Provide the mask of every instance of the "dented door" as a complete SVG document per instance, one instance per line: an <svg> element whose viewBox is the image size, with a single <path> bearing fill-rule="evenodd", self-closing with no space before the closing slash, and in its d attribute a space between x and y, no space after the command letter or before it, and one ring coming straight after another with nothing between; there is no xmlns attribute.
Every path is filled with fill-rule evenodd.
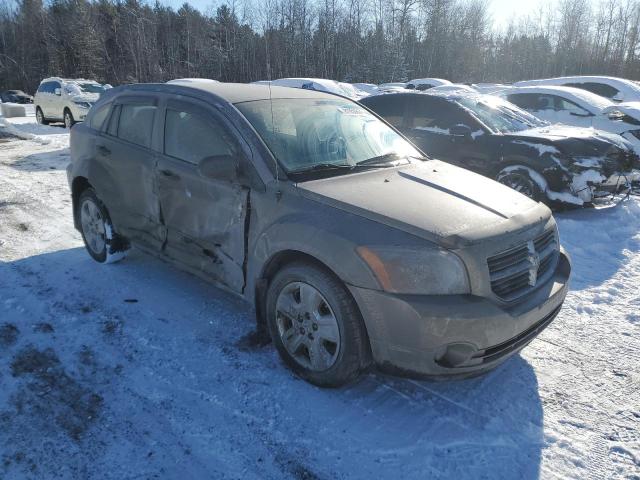
<svg viewBox="0 0 640 480"><path fill-rule="evenodd" d="M203 157L229 153L236 150L232 139L222 123L223 119L211 111L183 101L168 101L165 113L163 152L158 161L156 175L162 215L167 231L165 254L210 277L234 291L241 292L244 286L245 230L249 197L249 190L238 183L205 177L199 173L198 164Z"/></svg>

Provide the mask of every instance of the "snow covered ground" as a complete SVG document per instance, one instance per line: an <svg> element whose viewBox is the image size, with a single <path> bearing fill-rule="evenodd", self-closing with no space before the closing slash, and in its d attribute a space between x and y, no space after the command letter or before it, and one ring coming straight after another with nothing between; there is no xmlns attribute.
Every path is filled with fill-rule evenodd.
<svg viewBox="0 0 640 480"><path fill-rule="evenodd" d="M628 200L617 206L558 214L562 240L574 261L572 290L558 319L521 354L488 375L471 380L448 382L415 381L370 374L356 385L337 390L321 390L296 378L281 364L272 346L258 347L249 339L255 324L245 304L191 276L135 250L120 264L101 266L91 260L71 222L71 203L64 169L68 161L68 135L62 128L37 126L28 118L12 119L8 128L0 118L0 478L131 479L137 478L338 479L539 478L640 479L640 200ZM26 139L5 138L8 129Z"/></svg>

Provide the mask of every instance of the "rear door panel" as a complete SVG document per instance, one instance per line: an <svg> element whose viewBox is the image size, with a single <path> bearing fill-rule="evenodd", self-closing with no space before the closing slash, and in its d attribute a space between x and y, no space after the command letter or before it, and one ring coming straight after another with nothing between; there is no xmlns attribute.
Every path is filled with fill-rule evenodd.
<svg viewBox="0 0 640 480"><path fill-rule="evenodd" d="M151 147L151 142L145 147L115 136L123 133L124 125L120 127L118 117L123 104L146 105L156 107L153 123L159 115L155 98L146 97L120 98L115 101L109 122L108 131L102 133L96 138L95 161L91 163L90 180L101 200L106 204L116 228L131 240L142 243L159 251L165 239L164 228L161 223L159 202L157 191L155 172L157 154ZM149 122L148 115L139 121Z"/></svg>

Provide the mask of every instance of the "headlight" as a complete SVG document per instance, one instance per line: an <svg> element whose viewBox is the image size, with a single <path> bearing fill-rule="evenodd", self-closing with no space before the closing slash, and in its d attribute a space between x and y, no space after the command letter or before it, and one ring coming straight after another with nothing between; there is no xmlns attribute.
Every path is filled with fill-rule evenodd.
<svg viewBox="0 0 640 480"><path fill-rule="evenodd" d="M359 255L371 269L384 290L388 292L403 294L441 295L454 294L469 294L470 290L467 272L463 263L459 257L453 253L436 247L431 248L372 246L361 246L356 249Z"/></svg>
<svg viewBox="0 0 640 480"><path fill-rule="evenodd" d="M89 109L91 106L92 105L88 102L73 102L79 107L85 109Z"/></svg>

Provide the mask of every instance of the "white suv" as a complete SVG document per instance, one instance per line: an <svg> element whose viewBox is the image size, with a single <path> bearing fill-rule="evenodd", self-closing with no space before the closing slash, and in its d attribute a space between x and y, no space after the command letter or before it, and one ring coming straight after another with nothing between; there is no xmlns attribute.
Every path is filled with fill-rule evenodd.
<svg viewBox="0 0 640 480"><path fill-rule="evenodd" d="M70 128L74 123L84 120L90 108L98 99L101 93L112 87L108 85L103 85L95 81L83 79L64 79L57 77L43 79L34 97L35 112L38 123L45 124L54 121L63 121L66 128Z"/></svg>

